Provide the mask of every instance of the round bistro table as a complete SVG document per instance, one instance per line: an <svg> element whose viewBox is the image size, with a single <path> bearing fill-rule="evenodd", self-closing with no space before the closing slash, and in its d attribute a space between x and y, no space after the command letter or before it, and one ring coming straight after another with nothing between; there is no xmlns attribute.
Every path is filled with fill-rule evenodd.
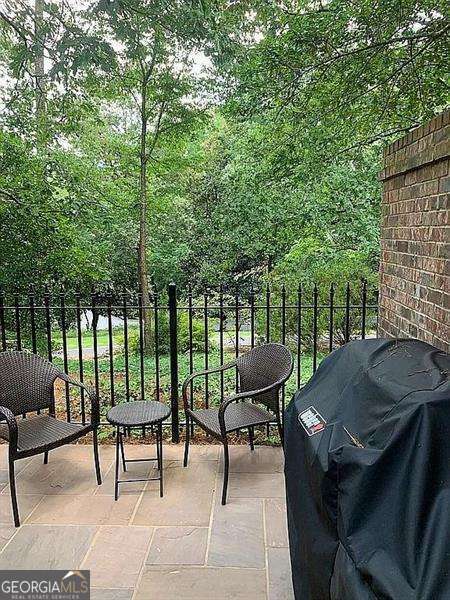
<svg viewBox="0 0 450 600"><path fill-rule="evenodd" d="M133 401L131 402L125 402L115 406L108 411L107 416L108 422L116 427L115 477L115 500L118 500L119 484L124 483L150 481L160 481L160 496L163 497L163 457L162 434L162 423L170 414L170 408L161 402L155 401ZM123 440L124 430L139 427L144 428L151 425L156 425L156 442L157 456L152 458L138 459L125 459ZM158 466L159 476L145 479L133 479L119 480L119 447L121 454L123 471L126 471L126 464L130 462L140 462L157 461Z"/></svg>

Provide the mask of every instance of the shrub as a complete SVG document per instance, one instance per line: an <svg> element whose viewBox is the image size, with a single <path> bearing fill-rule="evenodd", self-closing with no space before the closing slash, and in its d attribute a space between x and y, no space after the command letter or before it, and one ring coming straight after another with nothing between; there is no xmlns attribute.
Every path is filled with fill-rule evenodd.
<svg viewBox="0 0 450 600"><path fill-rule="evenodd" d="M170 350L169 320L167 311L159 311L158 318L158 348L159 354L167 354ZM184 353L189 351L190 344L189 333L189 317L187 312L181 312L178 316L178 351ZM205 346L204 335L204 326L202 320L193 317L192 322L192 349L194 352L203 351ZM128 340L129 352L139 354L140 350L140 336L139 329L135 328L129 331ZM155 354L155 329L153 320L152 327L152 339L151 348L147 350L146 354L150 356ZM208 339L208 348L212 347L211 341Z"/></svg>
<svg viewBox="0 0 450 600"><path fill-rule="evenodd" d="M344 306L346 297L346 283L350 282L350 305L354 307L361 303L361 279L367 279L367 304L374 303L377 283L377 275L370 267L371 261L365 252L346 249L337 249L311 238L305 238L297 243L286 256L275 268L270 276L269 283L273 286L272 301L273 305L281 305L280 291L283 283L286 287L288 305L296 305L298 298L296 293L300 283L302 287L302 305L312 305L314 284L318 286L318 306L329 304L330 285L334 283L334 306ZM302 340L306 348L311 349L313 330L313 309L307 308L302 311ZM345 309L341 308L334 311L334 342L339 345L345 341ZM329 309L323 308L318 311L317 331L318 339L328 336L329 320ZM286 310L286 332L288 338L296 339L298 314L296 310ZM349 325L350 337L360 334L361 310L351 307ZM281 330L281 318L280 311L273 311L271 326L275 339ZM372 323L371 315L367 314L367 328Z"/></svg>

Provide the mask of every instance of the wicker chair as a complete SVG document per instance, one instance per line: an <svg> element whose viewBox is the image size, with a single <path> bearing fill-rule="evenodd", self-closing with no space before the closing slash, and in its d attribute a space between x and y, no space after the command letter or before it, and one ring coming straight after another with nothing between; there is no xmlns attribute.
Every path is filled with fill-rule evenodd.
<svg viewBox="0 0 450 600"><path fill-rule="evenodd" d="M9 441L9 480L15 527L20 525L15 482L14 461L44 452L44 463L47 464L49 451L79 438L93 431L93 440L94 458L97 481L101 485L101 475L99 462L97 433L99 422L99 403L96 394L81 383L72 379L52 363L34 354L17 351L0 352L0 421L6 420L6 424L0 425L0 437ZM91 421L85 426L55 418L54 382L57 378L84 389L91 400ZM28 418L25 413L36 412L41 413ZM39 412L48 408L48 414ZM25 418L15 418L22 414Z"/></svg>
<svg viewBox="0 0 450 600"><path fill-rule="evenodd" d="M222 504L226 505L229 467L229 458L227 434L233 431L248 428L250 447L254 449L253 440L254 426L276 421L281 440L283 444L283 433L280 416L279 397L279 390L292 373L293 363L290 351L281 344L272 343L257 347L233 361L220 367L194 373L184 381L182 390L186 422L186 435L184 459L184 466L187 467L190 438L190 424L192 420L208 433L221 441L224 447L224 475L222 497ZM188 390L194 378L224 371L234 367L238 368L240 391L224 400L218 408L192 409ZM244 402L245 398L251 402Z"/></svg>

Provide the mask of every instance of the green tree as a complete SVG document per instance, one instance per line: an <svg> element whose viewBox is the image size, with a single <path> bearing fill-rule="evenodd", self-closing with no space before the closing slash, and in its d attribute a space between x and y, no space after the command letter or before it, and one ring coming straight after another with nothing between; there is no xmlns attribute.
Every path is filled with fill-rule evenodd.
<svg viewBox="0 0 450 600"><path fill-rule="evenodd" d="M352 149L390 138L419 124L448 103L448 87L445 76L449 57L449 24L446 3L442 0L423 1L409 0L400 4L387 0L372 2L341 0L332 0L326 3L318 3L290 1L281 3L254 2L250 20L248 8L242 3L242 18L253 26L253 36L244 29L228 58L228 73L233 84L232 109L245 118L267 111L278 119L286 119L297 126L296 131L309 135L315 147L314 157L324 160Z"/></svg>
<svg viewBox="0 0 450 600"><path fill-rule="evenodd" d="M98 20L100 35L109 39L117 54L113 70L104 65L111 83L107 90L118 103L124 102L131 111L138 133L139 179L139 216L138 269L139 283L144 305L150 305L150 288L148 264L148 254L153 245L148 233L149 210L149 199L153 196L149 186L153 165L160 159L159 152L164 138L172 138L191 126L198 119L203 107L197 102L198 83L192 76L192 54L198 45L199 36L205 35L201 5L185 5L177 3L138 1L124 2L97 2L91 11ZM151 346L151 313L145 311L145 345Z"/></svg>
<svg viewBox="0 0 450 600"><path fill-rule="evenodd" d="M6 0L0 9L0 75L2 79L0 123L0 224L1 280L4 285L53 282L86 289L94 282L109 280L115 288L136 286L136 247L139 243L139 281L147 304L152 279L159 290L174 278L183 289L192 281L197 290L225 283L227 288L264 284L328 282L342 261L349 278L377 272L379 189L377 180L382 144L440 110L447 99L448 25L442 0L412 2L331 0L326 3L296 2L209 2L201 0L186 3L143 0L92 0L78 6L70 2ZM214 62L213 78L200 78L192 63L205 54Z"/></svg>

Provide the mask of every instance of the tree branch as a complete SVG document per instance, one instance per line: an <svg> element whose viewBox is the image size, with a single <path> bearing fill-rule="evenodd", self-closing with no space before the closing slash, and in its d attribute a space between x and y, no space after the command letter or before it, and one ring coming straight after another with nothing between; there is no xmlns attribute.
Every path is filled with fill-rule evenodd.
<svg viewBox="0 0 450 600"><path fill-rule="evenodd" d="M6 202L14 203L16 205L20 206L22 203L19 198L18 198L10 192L6 190L2 189L0 189L0 194Z"/></svg>
<svg viewBox="0 0 450 600"><path fill-rule="evenodd" d="M354 144L343 149L335 154L334 156L340 155L355 149L370 145L378 141L380 141L388 137L401 133L405 133L421 125L417 122L415 122L410 125L405 127L401 127L393 129L380 133L375 136L361 140Z"/></svg>

